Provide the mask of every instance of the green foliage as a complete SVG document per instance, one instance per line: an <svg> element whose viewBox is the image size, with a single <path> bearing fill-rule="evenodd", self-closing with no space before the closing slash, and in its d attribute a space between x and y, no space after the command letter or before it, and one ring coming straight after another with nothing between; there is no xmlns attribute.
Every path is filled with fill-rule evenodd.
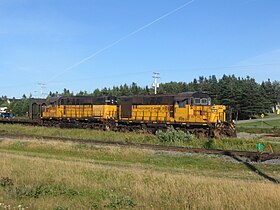
<svg viewBox="0 0 280 210"><path fill-rule="evenodd" d="M136 203L132 198L128 197L122 197L114 195L110 196L112 197L111 199L112 201L103 207L110 209L122 209L127 208L129 208L127 207L132 208L136 206Z"/></svg>
<svg viewBox="0 0 280 210"><path fill-rule="evenodd" d="M71 208L59 206L55 208L53 209L55 210L69 210Z"/></svg>
<svg viewBox="0 0 280 210"><path fill-rule="evenodd" d="M133 208L137 205L135 200L129 196L125 196L117 194L115 190L105 191L94 191L85 190L79 191L73 188L68 187L64 184L54 184L46 183L32 186L20 185L16 185L11 178L7 177L2 177L0 180L0 185L4 190L4 191L10 198L21 199L29 198L30 199L37 199L44 196L50 197L65 196L71 199L76 196L84 196L97 195L104 200L109 200L103 205L99 205L95 203L90 205L90 209L100 209L100 207L108 209L125 209L129 208L129 209ZM58 206L53 209L62 210L71 209L63 206Z"/></svg>
<svg viewBox="0 0 280 210"><path fill-rule="evenodd" d="M26 97L24 94L22 99L12 99L10 103L10 104L7 105L8 109L14 116L25 117L27 116L29 110L30 102L31 98L26 98Z"/></svg>
<svg viewBox="0 0 280 210"><path fill-rule="evenodd" d="M11 146L10 144L10 148L13 149L18 150L26 148L28 144L27 142L17 141L15 141Z"/></svg>
<svg viewBox="0 0 280 210"><path fill-rule="evenodd" d="M0 182L0 186L3 187L13 186L13 180L8 177L1 177Z"/></svg>
<svg viewBox="0 0 280 210"><path fill-rule="evenodd" d="M61 195L68 196L66 197L71 197L80 195L84 195L83 194L82 190L81 192L71 188L67 188L66 186L62 185L38 185L34 186L18 185L14 185L13 181L11 179L7 178L2 178L0 182L1 184L0 186L4 188L6 192L10 197L17 198L31 197L32 198L38 198L42 196L50 196L55 197Z"/></svg>
<svg viewBox="0 0 280 210"><path fill-rule="evenodd" d="M204 148L209 149L214 149L215 147L215 139L209 139L209 140L205 142L204 147Z"/></svg>
<svg viewBox="0 0 280 210"><path fill-rule="evenodd" d="M156 136L160 139L160 141L164 143L181 142L186 142L191 140L195 137L192 134L188 133L185 132L180 130L176 130L172 127L165 132L164 132L160 130L156 132Z"/></svg>

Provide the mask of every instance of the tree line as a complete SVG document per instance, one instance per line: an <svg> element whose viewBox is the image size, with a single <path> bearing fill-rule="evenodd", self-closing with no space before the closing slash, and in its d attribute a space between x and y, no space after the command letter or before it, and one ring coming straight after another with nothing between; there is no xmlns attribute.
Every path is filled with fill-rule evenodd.
<svg viewBox="0 0 280 210"><path fill-rule="evenodd" d="M226 105L228 109L233 115L235 119L247 119L263 113L268 113L272 112L276 104L280 102L280 81L275 81L271 82L270 79L261 83L256 82L256 80L248 76L245 78L237 77L234 75L225 75L218 80L215 75L207 77L201 76L197 79L195 79L191 82L176 82L160 83L158 90L158 94L174 94L182 92L187 92L200 91L207 92L211 97L214 104L219 104ZM130 95L140 95L153 94L153 90L149 86L141 87L134 82L130 85L126 84L109 88L105 87L101 89L97 88L93 92L81 91L76 94L65 88L62 93L56 92L50 92L47 99L54 96L64 95L67 96L117 96L115 97ZM26 104L32 97L27 98L26 96L21 99L11 103L10 107L13 107L13 112L19 115L21 115L26 112Z"/></svg>

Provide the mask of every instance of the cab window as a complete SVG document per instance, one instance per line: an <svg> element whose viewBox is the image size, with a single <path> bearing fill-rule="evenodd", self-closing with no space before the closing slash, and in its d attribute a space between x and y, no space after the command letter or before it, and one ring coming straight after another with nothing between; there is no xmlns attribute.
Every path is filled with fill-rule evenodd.
<svg viewBox="0 0 280 210"><path fill-rule="evenodd" d="M206 102L208 102L206 98L202 98L200 101L201 105L208 105L208 103Z"/></svg>
<svg viewBox="0 0 280 210"><path fill-rule="evenodd" d="M198 105L200 104L200 98L195 98L195 104Z"/></svg>
<svg viewBox="0 0 280 210"><path fill-rule="evenodd" d="M179 108L185 108L186 106L186 100L182 101L180 101L179 104Z"/></svg>

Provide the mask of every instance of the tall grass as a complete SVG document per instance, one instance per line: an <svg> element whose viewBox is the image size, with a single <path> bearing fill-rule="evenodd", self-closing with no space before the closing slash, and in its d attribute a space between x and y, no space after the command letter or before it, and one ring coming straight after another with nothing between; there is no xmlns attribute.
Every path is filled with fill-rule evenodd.
<svg viewBox="0 0 280 210"><path fill-rule="evenodd" d="M20 125L0 124L0 134L10 134L27 135L31 135L35 137L55 137L70 138L91 139L107 141L111 141L134 142L151 142L155 143L159 141L156 136L147 134L138 135L134 133L125 133L109 131L105 131L88 129L66 128L48 127L30 126Z"/></svg>
<svg viewBox="0 0 280 210"><path fill-rule="evenodd" d="M136 164L121 164L115 165L102 163L91 160L89 156L86 160L68 157L62 160L57 152L56 156L50 151L56 148L67 149L70 145L66 146L61 144L49 145L51 149L38 156L38 143L27 142L14 144L6 141L1 141L2 149L0 153L0 203L14 209L24 208L33 209L257 209L280 209L280 186L262 181L247 181L238 179L239 171L235 171L237 179L228 179L226 174L222 177L209 177L185 171L162 170L152 167L145 167L141 161ZM117 154L123 153L130 157L137 156L140 160L150 153L145 154L141 156L141 152L132 149L133 153L129 150L111 151ZM25 148L34 148L37 152L26 152ZM92 153L92 158L102 155ZM160 158L159 162L164 162L164 157ZM199 169L202 173L204 168ZM5 151L8 147L13 147ZM81 150L88 149L82 147ZM250 173L246 174L251 177Z"/></svg>

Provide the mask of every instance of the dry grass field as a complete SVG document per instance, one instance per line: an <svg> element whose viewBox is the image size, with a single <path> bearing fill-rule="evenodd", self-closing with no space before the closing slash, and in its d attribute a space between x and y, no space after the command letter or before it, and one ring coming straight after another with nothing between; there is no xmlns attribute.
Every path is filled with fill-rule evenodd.
<svg viewBox="0 0 280 210"><path fill-rule="evenodd" d="M70 143L48 142L36 140L4 140L0 141L0 209L115 209L280 209L280 185L272 183L249 169L244 164L232 162L229 158L222 158L209 156L183 155L128 148L98 146ZM280 180L280 165L273 165L255 164L257 169L276 179Z"/></svg>

